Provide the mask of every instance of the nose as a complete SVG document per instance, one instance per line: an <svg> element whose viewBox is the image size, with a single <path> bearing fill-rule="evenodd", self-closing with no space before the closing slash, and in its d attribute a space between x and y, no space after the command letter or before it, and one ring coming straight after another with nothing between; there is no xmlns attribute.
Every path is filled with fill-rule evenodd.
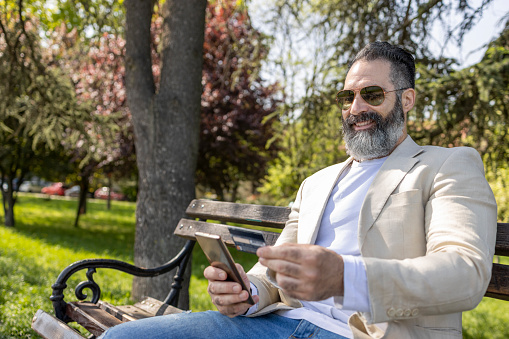
<svg viewBox="0 0 509 339"><path fill-rule="evenodd" d="M354 99L350 108L349 109L349 114L358 115L362 113L366 112L369 110L369 106L359 93L355 93L357 94L354 97Z"/></svg>

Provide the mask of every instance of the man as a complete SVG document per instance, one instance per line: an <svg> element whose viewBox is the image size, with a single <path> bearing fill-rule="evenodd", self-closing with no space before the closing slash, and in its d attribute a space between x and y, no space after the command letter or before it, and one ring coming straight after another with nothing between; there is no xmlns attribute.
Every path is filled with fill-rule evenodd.
<svg viewBox="0 0 509 339"><path fill-rule="evenodd" d="M203 273L209 281L209 293L219 312L196 313L149 320L144 323L134 322L122 331L116 327L110 333L138 335L144 333L162 338L185 335L191 337L400 338L461 338L461 312L475 307L482 299L490 279L496 229L496 203L484 176L482 161L475 150L468 148L421 147L414 143L406 131L406 116L415 103L415 69L413 57L404 50L386 43L377 42L368 45L357 55L347 75L343 90L338 93L337 100L342 112L344 137L350 157L346 162L323 169L305 180L299 190L288 221L276 245L258 249L259 263L244 276L246 283L251 284L256 305L246 304L247 294L238 284L224 281L227 275L219 269L208 266Z"/></svg>

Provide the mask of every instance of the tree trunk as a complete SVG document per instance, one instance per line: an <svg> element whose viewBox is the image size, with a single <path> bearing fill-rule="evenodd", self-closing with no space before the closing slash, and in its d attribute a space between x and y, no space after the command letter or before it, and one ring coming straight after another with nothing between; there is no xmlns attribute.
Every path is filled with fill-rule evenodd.
<svg viewBox="0 0 509 339"><path fill-rule="evenodd" d="M107 205L107 210L111 210L111 198L112 186L111 175L109 172L108 177L108 188Z"/></svg>
<svg viewBox="0 0 509 339"><path fill-rule="evenodd" d="M2 194L2 198L4 213L4 225L8 227L14 227L15 225L14 212L13 208L15 203L15 200L13 194L13 185L12 180L10 178L6 180L2 180L2 184L7 182L7 191L4 191L3 187L0 187Z"/></svg>
<svg viewBox="0 0 509 339"><path fill-rule="evenodd" d="M14 213L13 209L14 205L14 201L12 192L8 192L3 194L4 204L4 225L10 227L14 227L15 225Z"/></svg>
<svg viewBox="0 0 509 339"><path fill-rule="evenodd" d="M172 234L186 207L195 194L194 180L198 148L203 47L206 0L167 0L163 6L162 64L159 90L157 94L151 67L150 26L154 1L126 0L126 84L128 104L132 115L136 139L137 161L139 173L139 188L136 217L135 264L144 267L155 267L171 259L182 247L184 240ZM155 278L135 278L133 284L133 297L138 300L148 295L162 300L169 291L174 273ZM179 308L188 309L188 288L190 272L189 268L179 303Z"/></svg>
<svg viewBox="0 0 509 339"><path fill-rule="evenodd" d="M74 225L75 227L79 227L79 219L80 215L85 214L86 214L87 202L87 197L89 185L89 180L88 176L82 176L82 180L80 183L80 190L78 202L78 207Z"/></svg>

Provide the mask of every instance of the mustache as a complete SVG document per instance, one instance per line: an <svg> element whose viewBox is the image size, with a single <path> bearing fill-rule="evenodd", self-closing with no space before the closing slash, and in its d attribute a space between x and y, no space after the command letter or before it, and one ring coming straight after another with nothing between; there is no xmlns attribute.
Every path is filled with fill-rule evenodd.
<svg viewBox="0 0 509 339"><path fill-rule="evenodd" d="M364 112L360 114L356 115L350 115L344 120L348 125L352 125L358 123L366 121L373 120L378 123L382 121L383 121L383 119L381 115L373 111L369 111L371 112Z"/></svg>

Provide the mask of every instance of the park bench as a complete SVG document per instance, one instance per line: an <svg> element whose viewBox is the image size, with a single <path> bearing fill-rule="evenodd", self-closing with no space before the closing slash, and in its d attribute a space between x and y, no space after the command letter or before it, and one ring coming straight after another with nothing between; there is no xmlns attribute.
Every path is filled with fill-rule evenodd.
<svg viewBox="0 0 509 339"><path fill-rule="evenodd" d="M159 267L150 269L140 268L120 261L105 259L92 259L79 261L68 266L58 277L56 283L52 285L53 293L50 298L53 303L55 317L39 309L33 319L32 328L44 338L85 338L66 324L70 322L77 322L89 331L93 336L98 336L111 327L120 323L148 317L184 312L176 307L185 269L195 242L195 231L221 235L228 246L235 246L229 231L232 226L238 228L254 226L262 227L263 236L267 245L273 245L277 239L280 231L284 226L290 212L290 208L272 206L232 203L207 200L192 200L186 211L187 217L180 220L175 230L174 234L188 239L180 253L166 264ZM134 305L114 306L100 300L100 287L92 280L97 268L107 268L119 270L136 276L153 277L176 269L173 283L167 297L164 301L148 298ZM503 300L509 300L509 265L494 263L492 277L485 296ZM88 281L81 282L74 290L78 300L86 300L83 290L88 287L93 293L91 301L64 302L63 290L67 287L66 282L71 275L86 268ZM509 256L509 224L498 223L497 237L495 253L498 256Z"/></svg>

